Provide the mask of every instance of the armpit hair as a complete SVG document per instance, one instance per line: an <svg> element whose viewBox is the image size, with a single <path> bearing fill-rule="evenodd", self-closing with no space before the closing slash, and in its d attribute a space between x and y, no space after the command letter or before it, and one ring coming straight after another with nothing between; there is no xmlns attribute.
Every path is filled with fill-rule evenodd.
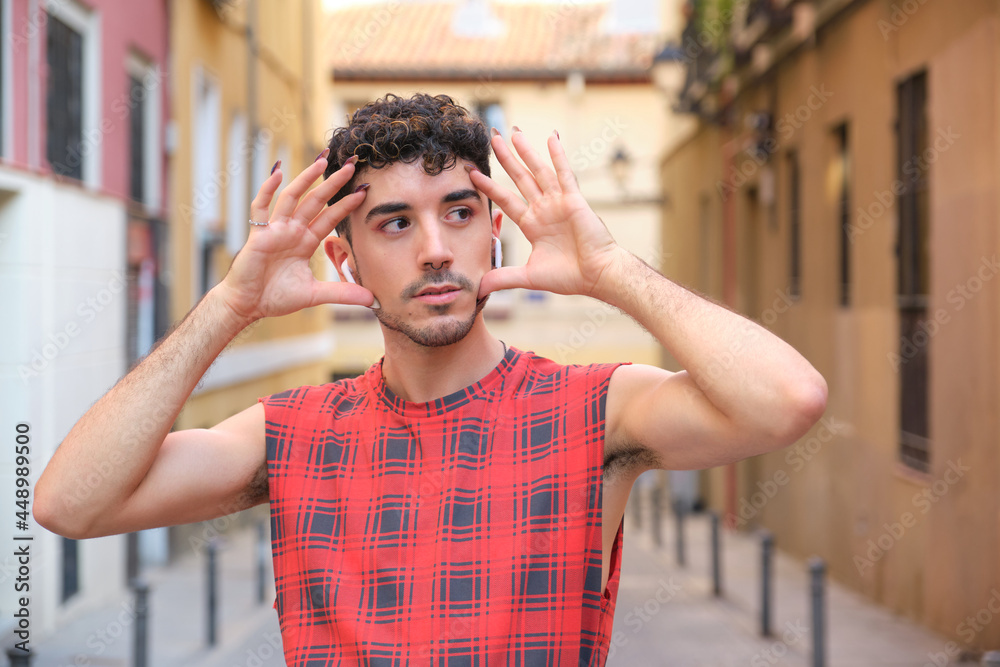
<svg viewBox="0 0 1000 667"><path fill-rule="evenodd" d="M269 499L269 490L268 469L265 461L257 470L253 478L244 491L243 498L245 507L249 508L268 501Z"/></svg>
<svg viewBox="0 0 1000 667"><path fill-rule="evenodd" d="M644 470L652 468L663 468L662 462L658 454L648 448L638 444L630 443L616 449L612 454L605 456L602 469L602 478L606 481L632 473L638 469Z"/></svg>

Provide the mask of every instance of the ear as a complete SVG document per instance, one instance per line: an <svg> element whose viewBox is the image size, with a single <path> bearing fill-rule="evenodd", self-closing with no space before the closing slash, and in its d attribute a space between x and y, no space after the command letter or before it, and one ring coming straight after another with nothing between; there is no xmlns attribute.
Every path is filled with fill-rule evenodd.
<svg viewBox="0 0 1000 667"><path fill-rule="evenodd" d="M494 203L494 209L492 213L491 228L492 226L492 235L499 237L502 223L503 213L501 209Z"/></svg>
<svg viewBox="0 0 1000 667"><path fill-rule="evenodd" d="M332 261L341 282L349 282L346 278L341 267L346 259L349 265L356 276L356 266L354 262L352 249L346 240L334 235L330 235L324 242L324 250L330 260Z"/></svg>

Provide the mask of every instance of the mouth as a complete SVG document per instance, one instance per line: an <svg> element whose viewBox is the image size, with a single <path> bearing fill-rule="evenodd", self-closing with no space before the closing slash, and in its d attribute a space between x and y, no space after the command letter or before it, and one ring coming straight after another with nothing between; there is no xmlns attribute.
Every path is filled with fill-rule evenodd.
<svg viewBox="0 0 1000 667"><path fill-rule="evenodd" d="M462 290L458 286L451 284L434 284L426 287L416 294L414 298L425 303L434 304L450 303L456 299Z"/></svg>

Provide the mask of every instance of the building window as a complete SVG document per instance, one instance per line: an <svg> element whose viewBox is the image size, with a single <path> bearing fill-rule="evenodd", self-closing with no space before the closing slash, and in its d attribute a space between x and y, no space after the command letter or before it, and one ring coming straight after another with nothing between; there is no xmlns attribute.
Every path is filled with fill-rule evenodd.
<svg viewBox="0 0 1000 667"><path fill-rule="evenodd" d="M835 163L838 203L837 216L839 231L839 278L840 290L839 299L840 305L845 307L850 305L851 291L850 271L851 267L850 258L850 250L851 246L850 233L851 216L850 209L850 182L851 170L849 150L849 131L847 122L835 128L833 133L836 155Z"/></svg>
<svg viewBox="0 0 1000 667"><path fill-rule="evenodd" d="M99 106L98 63L95 16L80 6L67 0L57 2L51 0L45 4L48 15L46 23L47 90L46 115L46 156L53 172L94 185L98 183L100 147L99 134L96 127ZM88 142L86 137L95 137Z"/></svg>
<svg viewBox="0 0 1000 667"><path fill-rule="evenodd" d="M503 109L499 102L493 102L476 102L475 109L476 113L488 128L495 128L505 134L506 123Z"/></svg>
<svg viewBox="0 0 1000 667"><path fill-rule="evenodd" d="M898 201L897 251L898 279L898 301L900 328L898 357L900 389L900 457L904 464L925 472L929 470L930 452L928 413L928 394L929 338L926 333L929 285L929 177L921 157L928 147L927 100L927 80L925 71L904 80L897 88L898 119L897 124L897 177L903 188Z"/></svg>
<svg viewBox="0 0 1000 667"><path fill-rule="evenodd" d="M195 270L195 302L221 278L216 268L216 249L221 243L221 185L224 179L220 172L221 114L221 91L218 82L205 70L197 67L194 78L194 118L192 155L193 161L192 221L194 234L192 251Z"/></svg>
<svg viewBox="0 0 1000 667"><path fill-rule="evenodd" d="M241 165L239 169L229 175L226 191L226 246L229 255L235 256L243 246L247 238L249 209L248 182L250 173L248 159L250 151L246 118L242 113L237 113L230 123L227 145L228 165Z"/></svg>
<svg viewBox="0 0 1000 667"><path fill-rule="evenodd" d="M162 164L161 157L160 91L162 84L159 69L140 56L130 55L127 61L127 98L125 102L129 115L130 144L129 157L129 193L132 200L144 204L149 214L158 215L161 204L160 189Z"/></svg>
<svg viewBox="0 0 1000 667"><path fill-rule="evenodd" d="M129 155L130 197L136 201L143 201L145 194L145 159L146 147L144 139L145 133L144 101L136 101L130 110L130 151ZM129 94L130 100L141 100L143 86L142 81L134 76L129 76Z"/></svg>
<svg viewBox="0 0 1000 667"><path fill-rule="evenodd" d="M789 294L794 297L801 297L801 179L799 159L797 153L793 151L788 153L786 163L788 171L789 217Z"/></svg>
<svg viewBox="0 0 1000 667"><path fill-rule="evenodd" d="M82 123L82 86L83 36L78 32L55 17L49 17L47 24L47 59L48 69L47 108L46 115L47 157L54 173L82 180L83 176L82 151L83 128Z"/></svg>

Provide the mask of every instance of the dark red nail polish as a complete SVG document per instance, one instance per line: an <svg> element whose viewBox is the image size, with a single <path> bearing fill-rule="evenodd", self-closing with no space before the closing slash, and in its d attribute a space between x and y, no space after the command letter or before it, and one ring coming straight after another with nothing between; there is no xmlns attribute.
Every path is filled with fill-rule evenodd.
<svg viewBox="0 0 1000 667"><path fill-rule="evenodd" d="M274 164L269 174L273 174L278 167L279 167L281 161L279 158Z"/></svg>
<svg viewBox="0 0 1000 667"><path fill-rule="evenodd" d="M318 154L314 161L317 161L326 157L329 153L329 148L326 148Z"/></svg>
<svg viewBox="0 0 1000 667"><path fill-rule="evenodd" d="M354 189L354 193L360 192L370 187L370 183L363 183L359 185Z"/></svg>

